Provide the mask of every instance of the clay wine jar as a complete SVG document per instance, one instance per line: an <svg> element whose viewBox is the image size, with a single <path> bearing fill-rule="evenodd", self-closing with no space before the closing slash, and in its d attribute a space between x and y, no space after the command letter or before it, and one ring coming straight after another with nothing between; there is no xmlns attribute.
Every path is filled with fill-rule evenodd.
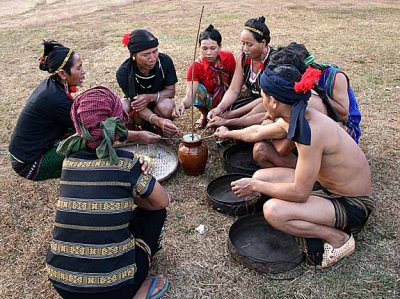
<svg viewBox="0 0 400 299"><path fill-rule="evenodd" d="M196 176L200 175L204 173L208 157L208 149L206 145L202 141L201 137L198 135L189 133L183 136L179 145L178 154L178 159L183 169L185 174L192 176Z"/></svg>

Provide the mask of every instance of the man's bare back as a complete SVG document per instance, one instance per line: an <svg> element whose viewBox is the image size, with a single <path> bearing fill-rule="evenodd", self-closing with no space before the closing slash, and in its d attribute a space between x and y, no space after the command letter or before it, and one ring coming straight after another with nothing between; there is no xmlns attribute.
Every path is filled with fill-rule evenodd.
<svg viewBox="0 0 400 299"><path fill-rule="evenodd" d="M311 146L296 144L299 153L298 160L298 165L303 156L303 151L311 151L316 153L313 157L322 152L320 169L316 178L324 187L335 194L351 196L369 196L371 193L371 174L368 162L364 154L360 148L348 134L340 126L327 116L312 109L307 109L306 114L311 130ZM307 163L314 163L310 159L306 154Z"/></svg>

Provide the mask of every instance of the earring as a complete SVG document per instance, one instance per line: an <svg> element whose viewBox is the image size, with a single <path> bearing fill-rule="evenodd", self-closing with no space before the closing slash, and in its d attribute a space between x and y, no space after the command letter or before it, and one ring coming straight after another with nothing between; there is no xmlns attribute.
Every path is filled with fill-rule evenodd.
<svg viewBox="0 0 400 299"><path fill-rule="evenodd" d="M68 95L69 93L69 86L67 81L64 81L64 90Z"/></svg>

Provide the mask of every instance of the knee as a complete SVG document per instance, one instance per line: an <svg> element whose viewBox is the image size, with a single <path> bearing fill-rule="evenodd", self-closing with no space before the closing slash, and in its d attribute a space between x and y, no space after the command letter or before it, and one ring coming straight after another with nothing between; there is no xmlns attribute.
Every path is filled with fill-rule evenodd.
<svg viewBox="0 0 400 299"><path fill-rule="evenodd" d="M269 199L263 206L263 211L264 217L269 224L275 227L277 226L285 220L285 213L281 200L275 199Z"/></svg>
<svg viewBox="0 0 400 299"><path fill-rule="evenodd" d="M265 142L258 142L254 144L253 149L253 158L258 164L259 162L260 161L264 161L268 159L267 152L268 154L267 147L267 146Z"/></svg>
<svg viewBox="0 0 400 299"><path fill-rule="evenodd" d="M261 152L265 151L266 147L265 142L256 142L253 147L253 156L254 156L260 153Z"/></svg>
<svg viewBox="0 0 400 299"><path fill-rule="evenodd" d="M159 116L163 118L172 119L172 113L174 109L174 103L172 99L165 99L156 106Z"/></svg>

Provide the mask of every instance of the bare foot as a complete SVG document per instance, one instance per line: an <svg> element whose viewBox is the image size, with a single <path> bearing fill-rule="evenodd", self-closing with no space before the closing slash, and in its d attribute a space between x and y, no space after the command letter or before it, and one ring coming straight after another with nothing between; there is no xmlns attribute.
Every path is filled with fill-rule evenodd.
<svg viewBox="0 0 400 299"><path fill-rule="evenodd" d="M150 276L145 279L145 280L135 295L132 299L145 299L153 281ZM166 284L167 278L162 275L157 275L157 282L155 287L151 295L152 296L158 292L163 289L164 285Z"/></svg>

